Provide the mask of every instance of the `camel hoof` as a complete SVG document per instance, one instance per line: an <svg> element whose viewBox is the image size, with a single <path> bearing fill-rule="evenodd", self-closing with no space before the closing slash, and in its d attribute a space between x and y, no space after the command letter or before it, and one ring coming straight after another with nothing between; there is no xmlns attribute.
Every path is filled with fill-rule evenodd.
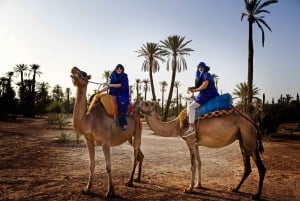
<svg viewBox="0 0 300 201"><path fill-rule="evenodd" d="M134 179L134 181L140 183L142 181L138 178Z"/></svg>
<svg viewBox="0 0 300 201"><path fill-rule="evenodd" d="M93 193L89 190L83 190L80 192L84 195L91 195Z"/></svg>
<svg viewBox="0 0 300 201"><path fill-rule="evenodd" d="M184 193L188 193L186 194L191 193L194 191L190 188L186 188L185 190L184 188Z"/></svg>
<svg viewBox="0 0 300 201"><path fill-rule="evenodd" d="M112 190L111 192L107 192L106 197L107 198L113 198L117 196L115 194Z"/></svg>
<svg viewBox="0 0 300 201"><path fill-rule="evenodd" d="M126 186L129 187L133 187L133 183L130 181L126 183Z"/></svg>
<svg viewBox="0 0 300 201"><path fill-rule="evenodd" d="M256 201L260 200L260 195L253 195L251 198L251 199Z"/></svg>
<svg viewBox="0 0 300 201"><path fill-rule="evenodd" d="M202 184L198 184L194 187L198 189L202 189L204 188L200 185Z"/></svg>
<svg viewBox="0 0 300 201"><path fill-rule="evenodd" d="M239 191L235 188L230 188L229 190L230 192L234 192L237 193Z"/></svg>

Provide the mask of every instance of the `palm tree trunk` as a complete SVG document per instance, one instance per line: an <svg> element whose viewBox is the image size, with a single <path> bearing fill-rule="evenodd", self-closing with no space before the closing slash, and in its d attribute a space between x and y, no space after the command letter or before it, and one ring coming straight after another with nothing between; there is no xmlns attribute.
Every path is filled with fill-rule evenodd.
<svg viewBox="0 0 300 201"><path fill-rule="evenodd" d="M174 82L175 82L176 72L176 57L175 57L172 63L173 63L172 66L172 77L171 82L170 89L168 97L166 106L164 115L163 120L163 121L167 121L167 119L168 115L171 102L173 94Z"/></svg>
<svg viewBox="0 0 300 201"><path fill-rule="evenodd" d="M153 59L150 59L150 65L149 74L151 86L152 96L153 101L156 101L156 96L155 92L154 83L153 77L152 70Z"/></svg>
<svg viewBox="0 0 300 201"><path fill-rule="evenodd" d="M250 17L249 20L249 31L248 48L248 84L247 82L248 88L248 97L247 102L248 100L247 107L247 114L250 115L252 111L252 105L253 91L252 93L253 85L253 60L254 54L253 41L253 37L252 22Z"/></svg>

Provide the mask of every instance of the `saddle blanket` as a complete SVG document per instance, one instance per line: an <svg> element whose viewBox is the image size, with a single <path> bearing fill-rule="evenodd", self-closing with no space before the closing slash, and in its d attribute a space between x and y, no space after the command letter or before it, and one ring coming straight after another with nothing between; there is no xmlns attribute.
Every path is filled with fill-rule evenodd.
<svg viewBox="0 0 300 201"><path fill-rule="evenodd" d="M100 101L105 109L108 115L114 117L119 115L118 108L118 106L117 101L115 96L112 96L108 94L104 93L100 94L96 94L93 98L91 102L88 110L89 110L94 106L97 101ZM134 111L134 107L132 103L129 103L128 109L127 111L127 115L132 115Z"/></svg>
<svg viewBox="0 0 300 201"><path fill-rule="evenodd" d="M233 108L226 110L220 110L207 113L197 118L199 120L209 118L221 116L231 114L233 112Z"/></svg>
<svg viewBox="0 0 300 201"><path fill-rule="evenodd" d="M225 93L210 100L205 104L198 108L196 114L197 119L201 118L201 116L205 115L205 114L220 110L222 111L225 110L225 111L229 110L233 108L232 103L232 98L230 94L229 93Z"/></svg>

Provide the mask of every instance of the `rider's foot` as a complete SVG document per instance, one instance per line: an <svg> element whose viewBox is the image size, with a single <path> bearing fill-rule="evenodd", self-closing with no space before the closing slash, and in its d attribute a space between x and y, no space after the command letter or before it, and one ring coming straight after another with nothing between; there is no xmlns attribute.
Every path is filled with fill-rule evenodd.
<svg viewBox="0 0 300 201"><path fill-rule="evenodd" d="M191 125L184 133L182 136L184 138L186 138L190 136L195 134L195 130Z"/></svg>

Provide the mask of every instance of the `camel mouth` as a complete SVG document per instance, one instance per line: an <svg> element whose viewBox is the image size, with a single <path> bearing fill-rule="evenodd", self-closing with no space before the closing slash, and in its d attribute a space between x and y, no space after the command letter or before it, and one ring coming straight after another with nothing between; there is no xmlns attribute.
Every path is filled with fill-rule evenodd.
<svg viewBox="0 0 300 201"><path fill-rule="evenodd" d="M86 82L87 84L91 78L91 76L86 73L86 72L79 69L79 68L75 66L71 69L71 73L70 77L71 77L74 83L75 79L78 81L81 80Z"/></svg>

